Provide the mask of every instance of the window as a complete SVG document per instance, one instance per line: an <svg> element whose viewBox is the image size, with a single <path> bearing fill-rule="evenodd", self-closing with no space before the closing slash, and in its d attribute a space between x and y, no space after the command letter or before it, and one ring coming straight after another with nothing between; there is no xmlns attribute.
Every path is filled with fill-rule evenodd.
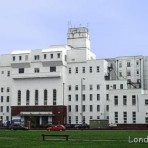
<svg viewBox="0 0 148 148"><path fill-rule="evenodd" d="M136 70L136 74L139 75L139 70Z"/></svg>
<svg viewBox="0 0 148 148"><path fill-rule="evenodd" d="M90 120L94 119L92 118L94 117L90 116Z"/></svg>
<svg viewBox="0 0 148 148"><path fill-rule="evenodd" d="M78 90L78 85L76 85L75 88L75 90Z"/></svg>
<svg viewBox="0 0 148 148"><path fill-rule="evenodd" d="M2 86L1 91L2 92L4 92L4 88Z"/></svg>
<svg viewBox="0 0 148 148"><path fill-rule="evenodd" d="M100 116L97 116L97 119L100 119Z"/></svg>
<svg viewBox="0 0 148 148"><path fill-rule="evenodd" d="M30 97L30 91L28 90L26 90L26 105L29 105Z"/></svg>
<svg viewBox="0 0 148 148"><path fill-rule="evenodd" d="M89 70L89 72L92 73L92 67L90 65Z"/></svg>
<svg viewBox="0 0 148 148"><path fill-rule="evenodd" d="M90 95L90 101L94 100L93 99L93 95L91 93Z"/></svg>
<svg viewBox="0 0 148 148"><path fill-rule="evenodd" d="M109 111L109 105L106 105L106 111Z"/></svg>
<svg viewBox="0 0 148 148"><path fill-rule="evenodd" d="M147 123L148 125L148 117L145 117L145 123Z"/></svg>
<svg viewBox="0 0 148 148"><path fill-rule="evenodd" d="M15 56L13 56L13 61L15 61Z"/></svg>
<svg viewBox="0 0 148 148"><path fill-rule="evenodd" d="M131 67L131 63L129 62L127 62L127 67Z"/></svg>
<svg viewBox="0 0 148 148"><path fill-rule="evenodd" d="M100 101L100 94L97 94L97 101Z"/></svg>
<svg viewBox="0 0 148 148"><path fill-rule="evenodd" d="M9 98L11 97L7 96L6 101L7 102L11 101L10 100Z"/></svg>
<svg viewBox="0 0 148 148"><path fill-rule="evenodd" d="M46 88L44 91L44 105L48 105L47 104L48 92Z"/></svg>
<svg viewBox="0 0 148 148"><path fill-rule="evenodd" d="M114 96L114 105L118 105L118 96Z"/></svg>
<svg viewBox="0 0 148 148"><path fill-rule="evenodd" d="M139 61L137 59L136 64L136 66L139 66Z"/></svg>
<svg viewBox="0 0 148 148"><path fill-rule="evenodd" d="M109 90L109 85L106 85L106 90Z"/></svg>
<svg viewBox="0 0 148 148"><path fill-rule="evenodd" d="M9 112L9 106L6 107L6 112Z"/></svg>
<svg viewBox="0 0 148 148"><path fill-rule="evenodd" d="M68 121L70 125L71 123L71 116L68 116Z"/></svg>
<svg viewBox="0 0 148 148"><path fill-rule="evenodd" d="M91 104L90 106L90 112L94 111L93 110L93 106Z"/></svg>
<svg viewBox="0 0 148 148"><path fill-rule="evenodd" d="M4 74L4 71L1 71L1 74Z"/></svg>
<svg viewBox="0 0 148 148"><path fill-rule="evenodd" d="M100 68L101 67L97 66L97 72L100 72Z"/></svg>
<svg viewBox="0 0 148 148"><path fill-rule="evenodd" d="M127 76L131 76L131 71L127 71Z"/></svg>
<svg viewBox="0 0 148 148"><path fill-rule="evenodd" d="M123 122L126 123L127 123L127 112L123 112Z"/></svg>
<svg viewBox="0 0 148 148"><path fill-rule="evenodd" d="M82 73L85 73L85 67L82 67Z"/></svg>
<svg viewBox="0 0 148 148"><path fill-rule="evenodd" d="M106 94L106 100L109 101L109 94Z"/></svg>
<svg viewBox="0 0 148 148"><path fill-rule="evenodd" d="M122 63L120 62L119 64L119 68L121 68L122 67Z"/></svg>
<svg viewBox="0 0 148 148"><path fill-rule="evenodd" d="M71 101L71 95L68 95L68 101Z"/></svg>
<svg viewBox="0 0 148 148"><path fill-rule="evenodd" d="M127 96L124 95L123 98L123 105L127 105Z"/></svg>
<svg viewBox="0 0 148 148"><path fill-rule="evenodd" d="M3 106L0 107L0 112L3 112Z"/></svg>
<svg viewBox="0 0 148 148"><path fill-rule="evenodd" d="M145 100L145 105L148 105L148 99Z"/></svg>
<svg viewBox="0 0 148 148"><path fill-rule="evenodd" d="M100 90L100 86L101 85L97 84L97 90Z"/></svg>
<svg viewBox="0 0 148 148"><path fill-rule="evenodd" d="M75 95L75 100L78 101L78 94Z"/></svg>
<svg viewBox="0 0 148 148"><path fill-rule="evenodd" d="M118 123L118 112L114 112L114 118L115 116L114 120L115 118L115 123Z"/></svg>
<svg viewBox="0 0 148 148"><path fill-rule="evenodd" d="M116 89L116 84L114 84L113 87L113 89Z"/></svg>
<svg viewBox="0 0 148 148"><path fill-rule="evenodd" d="M57 58L60 58L60 53L57 53Z"/></svg>
<svg viewBox="0 0 148 148"><path fill-rule="evenodd" d="M25 61L28 61L28 55L25 55Z"/></svg>
<svg viewBox="0 0 148 148"><path fill-rule="evenodd" d="M120 84L120 89L123 89L123 84Z"/></svg>
<svg viewBox="0 0 148 148"><path fill-rule="evenodd" d="M3 96L1 96L1 102L3 102Z"/></svg>
<svg viewBox="0 0 148 148"><path fill-rule="evenodd" d="M77 125L78 123L78 116L75 117L76 123Z"/></svg>
<svg viewBox="0 0 148 148"><path fill-rule="evenodd" d="M18 90L18 105L21 105L21 90Z"/></svg>
<svg viewBox="0 0 148 148"><path fill-rule="evenodd" d="M24 68L19 68L19 71L17 72L21 73L19 74L24 73Z"/></svg>
<svg viewBox="0 0 148 148"><path fill-rule="evenodd" d="M68 105L68 112L71 112L71 105Z"/></svg>
<svg viewBox="0 0 148 148"><path fill-rule="evenodd" d="M93 85L88 86L90 87L90 90L93 90Z"/></svg>
<svg viewBox="0 0 148 148"><path fill-rule="evenodd" d="M50 67L50 72L56 72L56 67L54 66L55 67Z"/></svg>
<svg viewBox="0 0 148 148"><path fill-rule="evenodd" d="M82 111L85 112L86 108L84 104L82 107Z"/></svg>
<svg viewBox="0 0 148 148"><path fill-rule="evenodd" d="M78 112L78 105L75 105L75 111Z"/></svg>
<svg viewBox="0 0 148 148"><path fill-rule="evenodd" d="M83 94L82 97L83 101L85 101L85 94Z"/></svg>
<svg viewBox="0 0 148 148"><path fill-rule="evenodd" d="M22 56L19 56L19 61L23 60L22 59Z"/></svg>
<svg viewBox="0 0 148 148"><path fill-rule="evenodd" d="M75 73L78 73L78 67L75 67Z"/></svg>
<svg viewBox="0 0 148 148"><path fill-rule="evenodd" d="M84 115L82 121L83 119L82 123L83 122L82 124L85 124L85 117Z"/></svg>
<svg viewBox="0 0 148 148"><path fill-rule="evenodd" d="M7 75L9 78L10 74L10 71L7 71Z"/></svg>
<svg viewBox="0 0 148 148"><path fill-rule="evenodd" d="M8 86L7 88L7 92L10 92L10 88Z"/></svg>
<svg viewBox="0 0 148 148"><path fill-rule="evenodd" d="M53 105L56 105L57 97L57 92L55 88L53 91Z"/></svg>
<svg viewBox="0 0 148 148"><path fill-rule="evenodd" d="M53 59L53 54L50 54L50 58Z"/></svg>
<svg viewBox="0 0 148 148"><path fill-rule="evenodd" d="M47 54L44 54L44 59L48 58L47 57Z"/></svg>
<svg viewBox="0 0 148 148"><path fill-rule="evenodd" d="M39 93L39 91L37 90L35 90L35 105L38 105Z"/></svg>
<svg viewBox="0 0 148 148"><path fill-rule="evenodd" d="M37 73L41 72L40 71L40 69L38 68L34 68L34 72Z"/></svg>
<svg viewBox="0 0 148 148"><path fill-rule="evenodd" d="M35 55L34 58L34 60L39 60L40 58L40 56L39 55Z"/></svg>
<svg viewBox="0 0 148 148"><path fill-rule="evenodd" d="M71 91L71 85L69 85L68 88L69 91Z"/></svg>
<svg viewBox="0 0 148 148"><path fill-rule="evenodd" d="M132 117L133 123L136 123L136 112L132 112Z"/></svg>
<svg viewBox="0 0 148 148"><path fill-rule="evenodd" d="M69 74L71 74L71 68L69 68Z"/></svg>
<svg viewBox="0 0 148 148"><path fill-rule="evenodd" d="M136 96L134 95L132 95L132 105L136 105Z"/></svg>
<svg viewBox="0 0 148 148"><path fill-rule="evenodd" d="M100 105L97 105L97 112L101 111L100 110Z"/></svg>

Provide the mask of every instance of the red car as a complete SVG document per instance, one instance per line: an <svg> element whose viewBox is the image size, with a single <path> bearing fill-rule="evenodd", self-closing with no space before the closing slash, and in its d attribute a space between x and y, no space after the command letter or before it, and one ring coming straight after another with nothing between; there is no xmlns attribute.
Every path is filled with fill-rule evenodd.
<svg viewBox="0 0 148 148"><path fill-rule="evenodd" d="M49 126L47 129L47 130L52 131L64 131L65 130L65 126L63 125L51 125L53 126Z"/></svg>

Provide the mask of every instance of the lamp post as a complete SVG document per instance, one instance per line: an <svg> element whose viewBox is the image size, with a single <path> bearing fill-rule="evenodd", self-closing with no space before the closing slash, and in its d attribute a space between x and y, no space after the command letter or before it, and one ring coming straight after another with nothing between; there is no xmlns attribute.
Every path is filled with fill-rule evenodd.
<svg viewBox="0 0 148 148"><path fill-rule="evenodd" d="M85 78L81 78L81 124L83 124L83 80L85 80Z"/></svg>

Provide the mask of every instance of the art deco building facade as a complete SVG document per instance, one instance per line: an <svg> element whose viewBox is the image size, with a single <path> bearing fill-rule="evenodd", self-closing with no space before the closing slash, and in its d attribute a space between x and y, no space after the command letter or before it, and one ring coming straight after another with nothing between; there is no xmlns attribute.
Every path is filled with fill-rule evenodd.
<svg viewBox="0 0 148 148"><path fill-rule="evenodd" d="M84 27L78 28L69 28L67 35L67 45L63 45L51 46L46 49L19 51L15 51L10 54L0 56L0 118L1 122L8 120L12 120L16 118L20 118L22 123L27 124L30 122L30 124L36 127L37 126L49 124L68 123L72 124L89 123L90 120L95 119L108 119L110 123L148 123L148 57L140 56L119 57L110 59L96 59L95 53L91 52L89 34L88 29Z"/></svg>

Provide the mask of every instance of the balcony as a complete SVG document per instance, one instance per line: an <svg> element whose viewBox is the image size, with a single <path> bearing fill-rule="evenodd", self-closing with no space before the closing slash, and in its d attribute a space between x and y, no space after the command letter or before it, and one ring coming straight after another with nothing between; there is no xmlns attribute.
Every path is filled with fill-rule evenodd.
<svg viewBox="0 0 148 148"><path fill-rule="evenodd" d="M50 72L48 73L25 73L17 74L19 73L15 74L12 74L12 78L15 79L30 79L45 78L57 78L61 77L61 72Z"/></svg>

